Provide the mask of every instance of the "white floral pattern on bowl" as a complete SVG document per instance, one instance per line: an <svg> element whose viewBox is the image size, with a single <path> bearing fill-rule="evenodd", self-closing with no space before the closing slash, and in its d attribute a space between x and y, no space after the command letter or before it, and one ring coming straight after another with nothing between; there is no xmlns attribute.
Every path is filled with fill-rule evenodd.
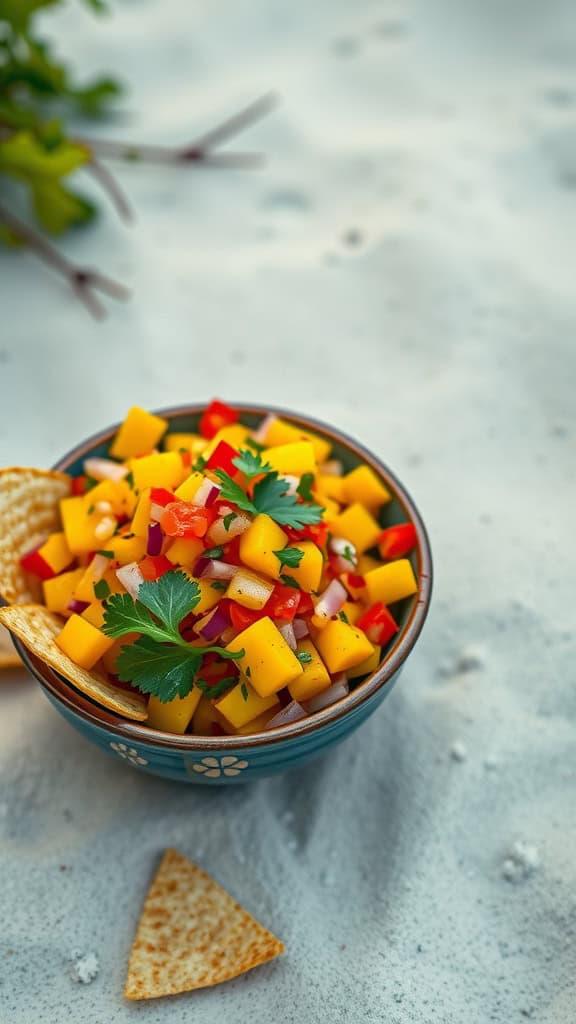
<svg viewBox="0 0 576 1024"><path fill-rule="evenodd" d="M122 758L135 766L148 765L148 760L139 755L137 750L132 747L128 747L125 743L110 742L110 747Z"/></svg>
<svg viewBox="0 0 576 1024"><path fill-rule="evenodd" d="M222 775L231 777L239 775L239 773L248 767L248 762L240 759L233 755L219 757L209 756L204 757L198 762L192 764L192 770L209 778L218 778Z"/></svg>

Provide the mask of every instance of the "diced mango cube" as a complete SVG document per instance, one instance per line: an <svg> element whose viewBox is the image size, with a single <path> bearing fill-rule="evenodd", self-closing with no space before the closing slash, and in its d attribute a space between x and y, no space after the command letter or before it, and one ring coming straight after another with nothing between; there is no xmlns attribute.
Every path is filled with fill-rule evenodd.
<svg viewBox="0 0 576 1024"><path fill-rule="evenodd" d="M68 620L56 638L56 645L78 665L86 669L91 669L109 648L113 646L115 641L107 636L85 619L74 613Z"/></svg>
<svg viewBox="0 0 576 1024"><path fill-rule="evenodd" d="M175 734L184 734L198 706L202 695L199 689L193 687L189 694L183 698L177 697L167 703L161 703L159 699L153 695L149 699L146 725L154 729Z"/></svg>
<svg viewBox="0 0 576 1024"><path fill-rule="evenodd" d="M164 450L169 451L178 452L187 451L195 458L203 453L206 447L207 443L206 439L197 434L191 433L168 433L164 439Z"/></svg>
<svg viewBox="0 0 576 1024"><path fill-rule="evenodd" d="M331 682L330 676L314 644L308 639L302 639L297 646L297 652L309 655L312 660L302 664L303 674L291 683L288 688L292 698L299 702L308 700L329 687Z"/></svg>
<svg viewBox="0 0 576 1024"><path fill-rule="evenodd" d="M347 672L348 679L354 679L372 673L378 668L381 658L381 647L377 645L373 645L373 653L364 661L359 663Z"/></svg>
<svg viewBox="0 0 576 1024"><path fill-rule="evenodd" d="M223 720L212 703L207 697L202 695L192 719L192 732L197 735L212 735L221 733Z"/></svg>
<svg viewBox="0 0 576 1024"><path fill-rule="evenodd" d="M263 572L274 579L279 579L282 568L279 560L274 552L283 548L287 545L288 539L286 535L278 525L268 515L260 514L254 520L250 526L241 536L239 550L240 558L245 565L259 572Z"/></svg>
<svg viewBox="0 0 576 1024"><path fill-rule="evenodd" d="M121 653L123 647L128 646L138 638L138 633L128 633L114 640L111 646L102 656L102 663L107 672L113 675L117 674L117 667L116 662L118 657Z"/></svg>
<svg viewBox="0 0 576 1024"><path fill-rule="evenodd" d="M263 608L274 590L274 583L248 570L240 569L231 580L225 595L226 597L251 610L259 610Z"/></svg>
<svg viewBox="0 0 576 1024"><path fill-rule="evenodd" d="M234 729L234 734L239 735L248 735L263 731L270 720L280 709L279 701L271 708L244 725L238 728Z"/></svg>
<svg viewBox="0 0 576 1024"><path fill-rule="evenodd" d="M137 496L125 480L114 481L110 480L103 480L86 493L83 497L86 510L95 508L101 502L108 503L111 507L111 513L118 517L132 517L137 501Z"/></svg>
<svg viewBox="0 0 576 1024"><path fill-rule="evenodd" d="M177 538L165 552L166 557L174 564L183 566L188 568L192 568L204 550L204 546L201 540L194 538Z"/></svg>
<svg viewBox="0 0 576 1024"><path fill-rule="evenodd" d="M98 629L102 629L105 618L104 604L100 601L96 601L92 603L81 613L81 617L84 618Z"/></svg>
<svg viewBox="0 0 576 1024"><path fill-rule="evenodd" d="M135 489L141 492L144 488L149 487L163 488L172 491L181 483L188 471L184 469L180 455L175 452L163 452L130 459L130 466L133 476Z"/></svg>
<svg viewBox="0 0 576 1024"><path fill-rule="evenodd" d="M311 541L299 541L295 545L303 554L298 566L284 569L283 571L292 577L299 585L302 590L309 593L319 589L324 564L321 550Z"/></svg>
<svg viewBox="0 0 576 1024"><path fill-rule="evenodd" d="M106 544L106 549L114 552L114 559L122 565L126 565L132 562L138 561L146 554L146 539L138 536L127 536L119 535L111 538Z"/></svg>
<svg viewBox="0 0 576 1024"><path fill-rule="evenodd" d="M343 492L343 499L348 504L358 502L371 510L376 510L391 500L391 494L372 469L366 465L361 465L342 478Z"/></svg>
<svg viewBox="0 0 576 1024"><path fill-rule="evenodd" d="M332 475L317 474L315 485L315 489L318 493L319 498L328 497L341 504L347 503L347 499L344 498L344 492L343 477Z"/></svg>
<svg viewBox="0 0 576 1024"><path fill-rule="evenodd" d="M408 559L400 559L381 566L367 573L365 577L367 596L370 605L380 601L387 605L395 602L418 592L418 584L411 563Z"/></svg>
<svg viewBox="0 0 576 1024"><path fill-rule="evenodd" d="M352 601L346 601L340 610L346 617L346 618L351 625L355 625L357 621L363 613L364 609L359 603Z"/></svg>
<svg viewBox="0 0 576 1024"><path fill-rule="evenodd" d="M200 591L200 597L199 601L194 608L194 615L200 615L208 611L218 602L223 595L220 587L213 587L213 582L219 582L205 579L197 579L191 576L190 579L197 583Z"/></svg>
<svg viewBox="0 0 576 1024"><path fill-rule="evenodd" d="M364 553L359 556L356 568L353 570L353 574L364 575L368 572L381 566L382 562Z"/></svg>
<svg viewBox="0 0 576 1024"><path fill-rule="evenodd" d="M38 550L38 553L56 574L67 568L73 560L73 555L68 546L64 532L57 532L50 535L44 543Z"/></svg>
<svg viewBox="0 0 576 1024"><path fill-rule="evenodd" d="M330 529L334 535L349 540L354 546L359 554L374 546L381 532L381 527L373 516L360 503L354 503L347 508L330 522Z"/></svg>
<svg viewBox="0 0 576 1024"><path fill-rule="evenodd" d="M178 499L192 502L196 493L204 479L204 474L194 471L184 480L176 490L175 494Z"/></svg>
<svg viewBox="0 0 576 1024"><path fill-rule="evenodd" d="M145 488L140 495L134 515L131 524L131 532L140 537L147 539L149 525L151 521L150 516L151 501L150 496L150 488Z"/></svg>
<svg viewBox="0 0 576 1024"><path fill-rule="evenodd" d="M329 457L331 452L331 444L316 434L300 428L281 418L274 418L268 427L263 442L269 447L284 445L304 440L312 444L317 462L321 463L326 461Z"/></svg>
<svg viewBox="0 0 576 1024"><path fill-rule="evenodd" d="M341 511L340 504L327 496L321 496L315 495L317 502L324 510L323 519L330 522L337 518Z"/></svg>
<svg viewBox="0 0 576 1024"><path fill-rule="evenodd" d="M64 533L69 550L74 554L92 551L102 546L100 541L95 537L95 529L100 520L95 516L88 516L86 510L82 496L64 498L60 502L60 510Z"/></svg>
<svg viewBox="0 0 576 1024"><path fill-rule="evenodd" d="M155 448L168 427L168 422L160 417L154 415L139 407L134 406L129 411L110 448L111 457L122 460L141 455Z"/></svg>
<svg viewBox="0 0 576 1024"><path fill-rule="evenodd" d="M259 694L246 679L242 680L220 699L215 702L215 707L235 729L242 727L263 713L278 705L278 700L274 693L264 697Z"/></svg>
<svg viewBox="0 0 576 1024"><path fill-rule="evenodd" d="M269 617L263 617L236 636L227 646L227 651L238 652L244 650L244 654L237 662L241 671L262 698L277 692L303 674L302 666L275 625Z"/></svg>
<svg viewBox="0 0 576 1024"><path fill-rule="evenodd" d="M335 674L352 668L372 655L374 647L364 633L356 627L337 619L329 621L325 628L319 632L316 638L316 643L318 650L330 673Z"/></svg>
<svg viewBox="0 0 576 1024"><path fill-rule="evenodd" d="M281 475L286 474L300 476L306 473L317 474L317 465L313 445L308 441L299 441L297 442L269 448L263 453L263 459L270 467Z"/></svg>
<svg viewBox="0 0 576 1024"><path fill-rule="evenodd" d="M73 597L75 588L78 584L84 573L84 569L79 569L66 572L47 580L43 581L44 602L46 606L50 611L64 615L68 615L68 606Z"/></svg>

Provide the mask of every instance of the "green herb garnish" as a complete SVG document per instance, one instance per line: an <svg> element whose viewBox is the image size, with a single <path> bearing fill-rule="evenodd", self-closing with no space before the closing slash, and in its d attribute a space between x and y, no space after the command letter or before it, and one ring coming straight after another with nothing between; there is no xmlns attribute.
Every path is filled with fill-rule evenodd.
<svg viewBox="0 0 576 1024"><path fill-rule="evenodd" d="M247 450L241 450L239 456L232 461L249 479L265 474L254 486L252 498L223 470L219 469L215 471L222 486L220 497L224 500L230 501L239 508L254 515L266 514L280 525L285 525L299 530L305 525L321 522L323 507L313 504L307 505L299 502L297 496L288 493L290 483L262 461L262 457Z"/></svg>
<svg viewBox="0 0 576 1024"><path fill-rule="evenodd" d="M297 490L298 495L305 501L313 502L314 498L311 490L311 486L314 481L314 474L310 473L304 473L301 478Z"/></svg>
<svg viewBox="0 0 576 1024"><path fill-rule="evenodd" d="M132 471L129 471L123 479L128 485L131 489L134 487L134 476Z"/></svg>
<svg viewBox="0 0 576 1024"><path fill-rule="evenodd" d="M203 694L211 699L216 699L221 696L237 683L237 677L233 676L229 676L223 678L212 684L208 683L205 679L200 678L196 679L195 684Z"/></svg>
<svg viewBox="0 0 576 1024"><path fill-rule="evenodd" d="M233 521L236 517L236 513L232 512L223 517L222 521L225 531L228 532Z"/></svg>
<svg viewBox="0 0 576 1024"><path fill-rule="evenodd" d="M234 466L240 471L249 479L271 472L273 468L267 463L262 461L262 457L260 452L255 453L245 449L241 449L238 456L232 460Z"/></svg>
<svg viewBox="0 0 576 1024"><path fill-rule="evenodd" d="M248 691L246 683L242 683L241 686L241 693L242 697L246 702L248 699Z"/></svg>
<svg viewBox="0 0 576 1024"><path fill-rule="evenodd" d="M343 622L347 624L349 624L349 620L345 612L341 610L338 613L338 618Z"/></svg>
<svg viewBox="0 0 576 1024"><path fill-rule="evenodd" d="M298 661L302 664L308 664L312 662L312 655L308 652L302 651L296 653L296 657Z"/></svg>
<svg viewBox="0 0 576 1024"><path fill-rule="evenodd" d="M115 556L114 551L108 550L99 550L95 553L100 555L109 559L113 559Z"/></svg>
<svg viewBox="0 0 576 1024"><path fill-rule="evenodd" d="M346 545L342 553L342 557L353 565L355 565L354 555L352 549L349 545Z"/></svg>
<svg viewBox="0 0 576 1024"><path fill-rule="evenodd" d="M204 551L202 557L213 559L219 559L223 557L224 551L223 546L215 546L215 547L208 549Z"/></svg>
<svg viewBox="0 0 576 1024"><path fill-rule="evenodd" d="M205 469L207 465L208 460L201 455L199 455L194 462L191 467L193 471L202 473Z"/></svg>
<svg viewBox="0 0 576 1024"><path fill-rule="evenodd" d="M281 574L280 577L281 581L287 586L297 590L301 590L301 588L297 580L296 580L291 576L287 574Z"/></svg>
<svg viewBox="0 0 576 1024"><path fill-rule="evenodd" d="M258 453L264 451L267 445L262 444L253 438L249 437L245 439L245 444Z"/></svg>
<svg viewBox="0 0 576 1024"><path fill-rule="evenodd" d="M96 505L92 504L88 507L87 511L87 515L91 516L95 511L95 506Z"/></svg>
<svg viewBox="0 0 576 1024"><path fill-rule="evenodd" d="M220 591L226 591L228 588L228 584L222 581L215 580L211 584L211 588Z"/></svg>
<svg viewBox="0 0 576 1024"><path fill-rule="evenodd" d="M218 653L222 658L236 660L244 655L244 651L232 652L218 646L194 647L185 641L179 631L180 623L194 610L201 597L199 585L180 571L170 571L155 581L141 583L136 601L128 594L113 594L106 603L103 631L109 637L118 638L134 631L141 634L138 640L122 649L115 663L120 681L129 682L143 692L156 696L163 703L189 694L195 683L204 655L211 652Z"/></svg>
<svg viewBox="0 0 576 1024"><path fill-rule="evenodd" d="M282 566L286 566L290 568L298 568L304 554L302 550L296 547L286 547L286 548L273 552L279 560Z"/></svg>
<svg viewBox="0 0 576 1024"><path fill-rule="evenodd" d="M108 583L105 579L101 579L101 580L94 584L93 588L95 596L98 600L104 600L109 597L111 592L110 587Z"/></svg>

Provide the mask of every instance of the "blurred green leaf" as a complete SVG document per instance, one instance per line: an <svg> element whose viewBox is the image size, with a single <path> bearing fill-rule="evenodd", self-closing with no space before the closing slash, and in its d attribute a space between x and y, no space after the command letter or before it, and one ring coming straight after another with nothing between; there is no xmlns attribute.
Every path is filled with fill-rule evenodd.
<svg viewBox="0 0 576 1024"><path fill-rule="evenodd" d="M124 90L120 82L110 77L103 77L96 80L91 84L82 88L75 88L67 90L69 96L75 99L83 113L92 116L102 113L103 109L109 101L116 98L122 94Z"/></svg>
<svg viewBox="0 0 576 1024"><path fill-rule="evenodd" d="M89 151L85 147L73 142L62 141L48 149L39 142L37 138L28 131L21 131L15 133L6 140L0 143L0 171L30 182L37 178L45 177L57 180L90 161Z"/></svg>
<svg viewBox="0 0 576 1024"><path fill-rule="evenodd" d="M51 234L58 235L73 227L86 223L94 217L96 211L94 205L84 198L56 181L40 180L33 184L32 189L33 204L35 213L42 227Z"/></svg>
<svg viewBox="0 0 576 1024"><path fill-rule="evenodd" d="M0 0L0 21L4 20L11 24L17 31L24 32L27 28L32 14L42 8L53 6L60 3L62 0Z"/></svg>

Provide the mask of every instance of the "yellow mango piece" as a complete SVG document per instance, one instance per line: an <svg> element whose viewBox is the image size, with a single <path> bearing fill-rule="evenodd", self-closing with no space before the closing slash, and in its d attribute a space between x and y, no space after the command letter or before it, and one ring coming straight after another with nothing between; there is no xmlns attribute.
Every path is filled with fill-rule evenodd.
<svg viewBox="0 0 576 1024"><path fill-rule="evenodd" d="M83 499L86 510L93 508L100 502L105 502L111 505L112 514L118 517L127 516L132 516L137 502L137 497L125 480L114 481L110 480L103 480L84 495Z"/></svg>
<svg viewBox="0 0 576 1024"><path fill-rule="evenodd" d="M347 539L353 544L359 554L374 546L381 532L381 527L373 516L360 503L354 503L331 521L330 528L334 536Z"/></svg>
<svg viewBox="0 0 576 1024"><path fill-rule="evenodd" d="M117 459L122 460L141 455L155 448L168 428L168 421L154 415L139 407L134 406L129 411L110 448L110 456Z"/></svg>
<svg viewBox="0 0 576 1024"><path fill-rule="evenodd" d="M201 555L204 549L204 546L201 540L194 538L177 538L165 552L166 557L174 564L183 566L189 568L193 567L195 563Z"/></svg>
<svg viewBox="0 0 576 1024"><path fill-rule="evenodd" d="M125 536L119 535L111 538L106 544L106 550L110 550L114 552L114 559L122 565L128 564L132 562L139 561L146 553L146 539L138 536Z"/></svg>
<svg viewBox="0 0 576 1024"><path fill-rule="evenodd" d="M200 485L204 479L203 474L194 471L184 480L176 490L175 494L178 499L193 502L194 497Z"/></svg>
<svg viewBox="0 0 576 1024"><path fill-rule="evenodd" d="M192 719L192 732L197 735L214 735L217 730L212 729L214 725L222 727L222 719L212 703L205 695L202 695Z"/></svg>
<svg viewBox="0 0 576 1024"><path fill-rule="evenodd" d="M263 617L243 631L228 644L227 651L238 652L244 649L244 654L237 662L241 671L262 698L277 692L303 674L302 666L275 625L269 617Z"/></svg>
<svg viewBox="0 0 576 1024"><path fill-rule="evenodd" d="M60 502L60 510L64 534L69 550L74 554L96 550L102 546L102 542L97 539L94 531L99 522L99 517L87 515L83 496L63 498Z"/></svg>
<svg viewBox="0 0 576 1024"><path fill-rule="evenodd" d="M272 421L267 430L263 443L270 447L284 445L304 440L312 444L317 462L321 463L327 461L331 452L331 444L316 434L305 430L293 425L281 418L277 418Z"/></svg>
<svg viewBox="0 0 576 1024"><path fill-rule="evenodd" d="M207 440L200 435L192 433L168 433L164 439L164 450L169 451L178 452L187 451L195 458L203 453L207 445Z"/></svg>
<svg viewBox="0 0 576 1024"><path fill-rule="evenodd" d="M315 483L315 489L319 499L327 497L341 504L347 503L347 499L344 498L343 481L343 477L331 475L318 474Z"/></svg>
<svg viewBox="0 0 576 1024"><path fill-rule="evenodd" d="M95 598L94 586L95 582L94 560L91 560L85 570L81 570L82 574L76 585L73 597L80 601L93 602Z"/></svg>
<svg viewBox="0 0 576 1024"><path fill-rule="evenodd" d="M102 629L104 622L104 608L103 603L99 601L92 602L81 614L81 617L84 618L98 629Z"/></svg>
<svg viewBox="0 0 576 1024"><path fill-rule="evenodd" d="M379 666L381 658L381 647L377 645L373 645L373 651L371 655L362 662L359 663L347 672L348 679L354 679L374 672Z"/></svg>
<svg viewBox="0 0 576 1024"><path fill-rule="evenodd" d="M361 616L364 610L358 602L346 601L341 610L345 615L348 621L351 625L355 625L357 621Z"/></svg>
<svg viewBox="0 0 576 1024"><path fill-rule="evenodd" d="M277 696L273 693L265 697L260 696L247 680L242 680L221 698L215 702L215 707L235 729L242 727L263 713L278 705Z"/></svg>
<svg viewBox="0 0 576 1024"><path fill-rule="evenodd" d="M356 574L346 572L339 575L340 581L345 587L353 601L361 601L367 599L367 591L365 585L358 587L353 584L350 579L356 579Z"/></svg>
<svg viewBox="0 0 576 1024"><path fill-rule="evenodd" d="M288 539L286 535L278 525L268 515L260 514L254 520L250 526L241 536L239 550L240 558L245 565L259 572L263 572L274 579L279 579L282 568L279 560L274 552L283 548L287 545Z"/></svg>
<svg viewBox="0 0 576 1024"><path fill-rule="evenodd" d="M115 641L107 636L81 616L73 614L67 621L62 630L55 639L56 645L78 665L86 669L91 669L107 650L112 647Z"/></svg>
<svg viewBox="0 0 576 1024"><path fill-rule="evenodd" d="M70 565L74 557L68 546L64 532L57 532L50 535L41 547L39 548L38 553L51 568L56 573L60 573Z"/></svg>
<svg viewBox="0 0 576 1024"><path fill-rule="evenodd" d="M164 452L162 453L155 453L130 460L130 466L133 476L135 489L140 492L147 487L163 488L172 491L182 482L188 471L184 467L180 455L175 452Z"/></svg>
<svg viewBox="0 0 576 1024"><path fill-rule="evenodd" d="M347 504L359 503L371 510L376 510L391 500L391 494L372 469L366 465L361 465L342 478L343 498Z"/></svg>
<svg viewBox="0 0 576 1024"><path fill-rule="evenodd" d="M323 558L321 550L311 541L301 541L293 545L304 553L297 568L286 567L282 570L294 579L303 591L310 593L319 589L323 568Z"/></svg>
<svg viewBox="0 0 576 1024"><path fill-rule="evenodd" d="M150 516L151 499L150 498L150 488L145 488L140 495L134 515L131 524L131 532L140 537L147 539L149 525L151 521Z"/></svg>
<svg viewBox="0 0 576 1024"><path fill-rule="evenodd" d="M319 632L316 638L316 643L318 650L330 673L335 674L346 671L370 657L373 652L373 646L364 633L356 627L337 619L328 622L324 629Z"/></svg>
<svg viewBox="0 0 576 1024"><path fill-rule="evenodd" d="M353 572L354 574L364 575L368 572L381 566L383 562L365 554L359 556L357 565Z"/></svg>
<svg viewBox="0 0 576 1024"><path fill-rule="evenodd" d="M225 594L226 597L251 610L259 610L263 608L274 590L274 583L248 570L240 569L231 581Z"/></svg>
<svg viewBox="0 0 576 1024"><path fill-rule="evenodd" d="M237 735L251 735L263 731L270 720L280 709L279 701L271 708L244 725L233 730L233 733Z"/></svg>
<svg viewBox="0 0 576 1024"><path fill-rule="evenodd" d="M200 615L210 610L220 600L223 595L221 590L212 586L213 581L202 579L197 579L191 576L190 579L197 583L200 591L200 598L198 603L194 608L194 615Z"/></svg>
<svg viewBox="0 0 576 1024"><path fill-rule="evenodd" d="M305 653L311 657L311 661L302 664L303 672L301 676L290 684L288 688L292 698L299 702L308 700L329 687L331 683L330 676L316 648L310 639L306 638L298 642L297 653Z"/></svg>
<svg viewBox="0 0 576 1024"><path fill-rule="evenodd" d="M84 573L84 569L78 569L63 573L51 579L43 581L43 585L44 603L49 610L63 615L68 615L68 605L73 598L75 589Z"/></svg>
<svg viewBox="0 0 576 1024"><path fill-rule="evenodd" d="M372 604L380 601L387 605L395 602L418 592L418 584L411 563L408 559L400 559L381 566L367 573L365 579L368 603Z"/></svg>
<svg viewBox="0 0 576 1024"><path fill-rule="evenodd" d="M110 595L115 594L122 594L127 592L125 588L116 575L115 570L109 569L105 573L103 578L108 585L110 591Z"/></svg>
<svg viewBox="0 0 576 1024"><path fill-rule="evenodd" d="M286 474L300 476L306 473L317 474L317 464L313 445L308 441L299 441L297 442L268 448L263 454L263 459L270 467L281 475Z"/></svg>
<svg viewBox="0 0 576 1024"><path fill-rule="evenodd" d="M207 460L221 441L224 441L236 449L246 448L246 442L248 438L252 436L252 431L245 426L239 423L224 425L207 444L205 449L202 454Z"/></svg>
<svg viewBox="0 0 576 1024"><path fill-rule="evenodd" d="M199 704L202 694L197 688L193 687L189 694L183 698L177 697L171 701L162 704L155 695L150 696L148 707L148 716L146 725L154 729L175 734L184 734Z"/></svg>
<svg viewBox="0 0 576 1024"><path fill-rule="evenodd" d="M322 519L328 522L331 522L339 516L341 509L339 504L332 499L324 495L325 496L314 495L317 500L317 503L323 507L324 511Z"/></svg>

